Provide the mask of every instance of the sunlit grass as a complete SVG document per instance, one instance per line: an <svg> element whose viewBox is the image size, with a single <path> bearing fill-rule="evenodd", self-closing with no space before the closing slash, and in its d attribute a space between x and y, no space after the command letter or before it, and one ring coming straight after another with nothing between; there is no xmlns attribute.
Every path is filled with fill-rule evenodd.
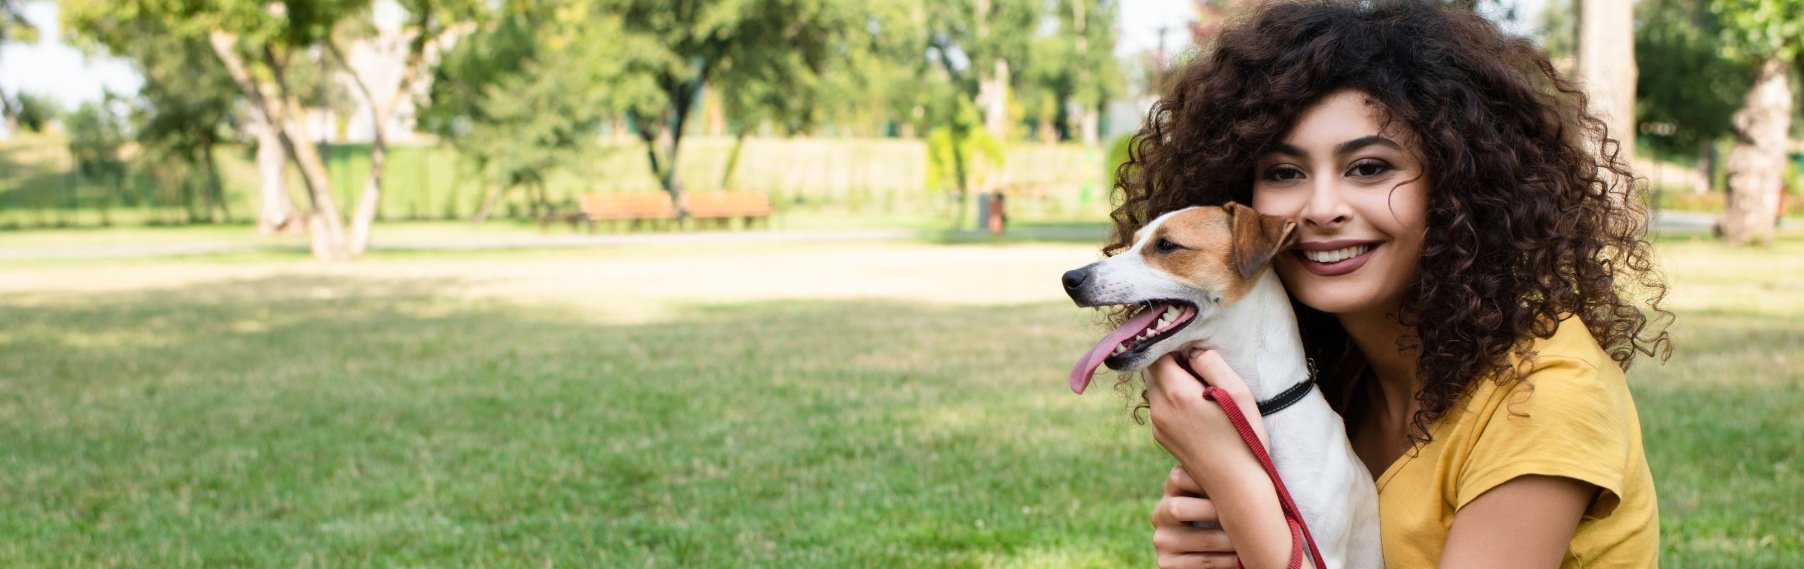
<svg viewBox="0 0 1804 569"><path fill-rule="evenodd" d="M0 524L0 566L603 566L609 567L870 566L1096 567L1150 565L1146 515L1170 462L1126 413L1124 398L1105 389L1077 398L1063 387L1067 367L1099 332L1095 317L1061 300L1057 272L1097 258L1095 242L933 245L904 243L691 244L602 249L379 254L350 267L320 267L303 256L15 266L0 275ZM1665 366L1642 362L1630 372L1661 497L1663 562L1668 566L1796 566L1804 557L1799 475L1804 401L1804 312L1793 284L1804 279L1804 241L1790 239L1767 251L1730 250L1711 243L1663 242L1679 351Z"/></svg>

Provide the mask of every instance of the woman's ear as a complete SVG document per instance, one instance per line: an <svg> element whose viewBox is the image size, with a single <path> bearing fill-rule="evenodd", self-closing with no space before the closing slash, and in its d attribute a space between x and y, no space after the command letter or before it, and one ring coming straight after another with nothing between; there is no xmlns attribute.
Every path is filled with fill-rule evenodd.
<svg viewBox="0 0 1804 569"><path fill-rule="evenodd" d="M1294 239L1295 222L1287 218L1264 215L1249 207L1230 201L1224 208L1229 214L1232 233L1232 248L1237 268L1242 278L1250 279L1279 253L1291 245Z"/></svg>

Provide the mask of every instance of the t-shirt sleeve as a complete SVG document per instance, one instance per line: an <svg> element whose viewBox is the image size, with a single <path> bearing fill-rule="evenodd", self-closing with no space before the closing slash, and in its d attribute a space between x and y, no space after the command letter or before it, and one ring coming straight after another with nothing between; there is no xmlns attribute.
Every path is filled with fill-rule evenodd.
<svg viewBox="0 0 1804 569"><path fill-rule="evenodd" d="M1621 410L1604 388L1599 372L1590 362L1556 357L1537 361L1524 381L1513 385L1484 422L1456 484L1456 508L1461 508L1487 491L1520 476L1535 475L1572 478L1598 487L1602 490L1586 510L1586 518L1607 518L1619 502L1629 460L1630 433Z"/></svg>

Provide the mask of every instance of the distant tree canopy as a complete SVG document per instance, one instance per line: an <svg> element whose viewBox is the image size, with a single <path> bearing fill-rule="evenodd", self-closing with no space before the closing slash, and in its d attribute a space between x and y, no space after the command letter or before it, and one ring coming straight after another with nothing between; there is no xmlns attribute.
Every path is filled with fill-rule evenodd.
<svg viewBox="0 0 1804 569"><path fill-rule="evenodd" d="M1641 62L1637 88L1637 117L1641 123L1666 123L1675 127L1671 134L1644 137L1643 141L1657 150L1670 154L1695 153L1698 145L1722 138L1730 133L1730 117L1745 97L1753 69L1745 62L1722 58L1718 37L1722 28L1717 14L1710 9L1709 0L1642 0L1636 7L1636 51Z"/></svg>
<svg viewBox="0 0 1804 569"><path fill-rule="evenodd" d="M55 100L47 96L31 93L20 93L16 98L14 116L18 128L31 132L44 132L50 122L62 114L62 109Z"/></svg>

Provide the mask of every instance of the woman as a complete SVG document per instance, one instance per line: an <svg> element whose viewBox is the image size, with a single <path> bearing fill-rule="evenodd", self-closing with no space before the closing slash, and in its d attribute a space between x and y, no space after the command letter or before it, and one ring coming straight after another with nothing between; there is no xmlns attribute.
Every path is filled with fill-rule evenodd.
<svg viewBox="0 0 1804 569"><path fill-rule="evenodd" d="M1378 482L1385 561L1391 567L1648 567L1657 562L1657 505L1624 372L1636 356L1669 354L1668 336L1647 315L1671 316L1658 306L1666 287L1653 268L1639 204L1622 181L1631 179L1616 142L1584 108L1586 98L1528 40L1508 37L1477 15L1421 1L1344 4L1269 4L1227 29L1176 77L1134 142L1133 158L1118 173L1126 198L1115 211L1116 237L1104 252L1121 252L1135 228L1163 212L1191 205L1237 201L1297 221L1298 246L1273 262L1294 301L1318 382L1345 420L1355 450ZM1268 480L1215 405L1201 399L1201 385L1167 357L1148 371L1146 396L1156 439L1179 460L1152 515L1160 566L1187 567L1284 566L1291 543ZM1189 355L1203 379L1230 390L1251 411L1244 384L1214 354Z"/></svg>

